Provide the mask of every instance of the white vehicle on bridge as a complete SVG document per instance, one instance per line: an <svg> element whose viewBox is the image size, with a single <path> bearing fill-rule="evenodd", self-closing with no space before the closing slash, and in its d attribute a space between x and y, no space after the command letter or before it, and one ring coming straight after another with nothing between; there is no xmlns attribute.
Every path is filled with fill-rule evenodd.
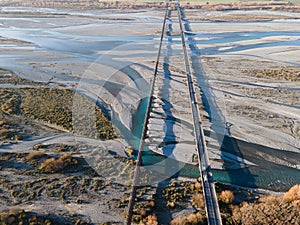
<svg viewBox="0 0 300 225"><path fill-rule="evenodd" d="M207 174L204 174L203 177L203 181L206 182L208 181L207 176Z"/></svg>

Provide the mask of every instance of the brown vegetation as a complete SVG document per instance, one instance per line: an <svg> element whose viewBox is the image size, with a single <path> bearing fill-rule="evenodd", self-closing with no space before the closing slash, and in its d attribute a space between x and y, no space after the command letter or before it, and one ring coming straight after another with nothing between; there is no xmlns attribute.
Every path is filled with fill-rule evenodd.
<svg viewBox="0 0 300 225"><path fill-rule="evenodd" d="M55 225L61 225L66 224L66 222L69 224L82 225L86 225L91 224L84 221L77 217L71 219L63 218L58 217L53 215L42 215L32 212L28 212L22 209L18 208L12 208L12 209L0 212L0 224L3 225ZM69 220L68 222L66 221Z"/></svg>
<svg viewBox="0 0 300 225"><path fill-rule="evenodd" d="M3 127L1 128L0 129L0 139L4 139L8 138L9 134L10 133L8 128L7 127Z"/></svg>
<svg viewBox="0 0 300 225"><path fill-rule="evenodd" d="M250 97L253 98L258 98L263 100L267 102L272 102L276 103L293 105L295 106L300 105L300 90L293 90L278 88L279 89L269 88L254 87L238 86L232 86L232 88L238 89L242 91L246 94L245 95ZM279 98L274 98L274 96L282 96Z"/></svg>
<svg viewBox="0 0 300 225"><path fill-rule="evenodd" d="M145 219L144 219L142 223L139 224L143 225L158 225L157 216L155 215L147 215L149 216Z"/></svg>
<svg viewBox="0 0 300 225"><path fill-rule="evenodd" d="M18 208L12 208L12 209L8 211L4 211L0 213L0 224L3 225L12 225L17 224L15 225L26 224L45 225L49 225L54 224L51 220L43 218L44 217L33 215L31 215L23 210Z"/></svg>
<svg viewBox="0 0 300 225"><path fill-rule="evenodd" d="M184 223L184 219L179 217L175 218L170 222L170 225L183 225Z"/></svg>
<svg viewBox="0 0 300 225"><path fill-rule="evenodd" d="M188 20L193 21L201 21L220 22L226 22L233 21L248 22L253 21L257 22L261 21L271 21L277 19L299 19L299 17L297 16L286 16L282 15L262 14L254 14L247 13L243 14L231 14L215 15L208 17L189 17Z"/></svg>
<svg viewBox="0 0 300 225"><path fill-rule="evenodd" d="M4 89L0 89L0 94L1 106L0 110L6 113L7 114L19 114L20 112L20 105L21 97L19 94L19 93Z"/></svg>
<svg viewBox="0 0 300 225"><path fill-rule="evenodd" d="M205 203L203 194L197 193L195 193L192 197L192 205L197 208L200 209L198 208L203 208L201 209L205 208Z"/></svg>
<svg viewBox="0 0 300 225"><path fill-rule="evenodd" d="M273 10L275 11L280 10L291 11L295 12L300 10L300 6L296 3L275 1L270 1L254 2L256 1L250 2L240 2L236 1L236 2L224 4L220 3L221 4L207 4L203 5L202 9L214 11L238 10Z"/></svg>
<svg viewBox="0 0 300 225"><path fill-rule="evenodd" d="M11 1L0 2L0 5L11 6L20 6L60 8L88 9L102 8L103 9L140 9L147 8L152 10L165 8L165 2L148 2L126 1L106 1L74 0L70 1L50 0L39 0L35 1L31 0L9 0ZM267 1L263 2L236 2L224 4L221 3L217 4L209 4L208 5L209 1L205 2L182 2L181 6L188 9L203 9L213 11L238 10L282 10L296 12L300 12L300 5L296 3L288 2Z"/></svg>
<svg viewBox="0 0 300 225"><path fill-rule="evenodd" d="M195 225L199 224L203 224L204 220L202 214L198 213L193 213L189 215L185 218L186 222L185 224Z"/></svg>
<svg viewBox="0 0 300 225"><path fill-rule="evenodd" d="M199 190L203 189L202 188L202 186L200 182L196 181L195 184L195 188Z"/></svg>
<svg viewBox="0 0 300 225"><path fill-rule="evenodd" d="M14 116L8 115L2 111L0 110L0 140L10 141L19 141L19 140L29 136L32 135L33 132L25 129L23 125L22 124L21 119ZM1 100L1 96L0 98Z"/></svg>
<svg viewBox="0 0 300 225"><path fill-rule="evenodd" d="M187 216L184 218L174 218L170 223L170 225L198 225L205 224L205 222L204 218L202 214L198 212L199 213L192 213Z"/></svg>
<svg viewBox="0 0 300 225"><path fill-rule="evenodd" d="M0 110L6 114L12 115L22 115L28 118L41 121L52 124L69 131L73 131L78 134L101 139L111 139L116 137L115 129L103 113L101 109L95 105L92 101L83 96L67 89L41 88L6 89L0 89L0 101L2 102ZM74 116L74 109L76 109L76 113ZM86 112L90 112L88 116ZM77 101L73 102L74 98ZM3 130L2 133L6 134Z"/></svg>
<svg viewBox="0 0 300 225"><path fill-rule="evenodd" d="M202 195L200 192L201 190L195 188L195 184L193 183L187 182L184 186L184 182L180 182L172 181L166 188L162 190L163 198L166 199L167 205L169 208L173 208L180 207L183 205L183 201L189 199L191 199L193 195L198 195L196 194ZM197 201L199 200L198 198Z"/></svg>
<svg viewBox="0 0 300 225"><path fill-rule="evenodd" d="M42 84L41 83L28 80L21 78L17 76L12 72L2 68L0 68L0 83L3 83L15 85L23 85L27 84L36 85ZM18 44L27 43L20 40L3 38L4 37L0 37L0 40L1 44Z"/></svg>
<svg viewBox="0 0 300 225"><path fill-rule="evenodd" d="M290 202L296 201L300 201L300 184L296 184L298 185L293 186L289 191L284 194L283 199Z"/></svg>
<svg viewBox="0 0 300 225"><path fill-rule="evenodd" d="M299 189L299 185L295 185L282 197L273 196L269 196L260 198L259 202L255 203L248 203L246 202L242 203L240 207L233 207L232 218L235 224L248 225L258 224L262 225L277 224L277 225L282 224L298 225L300 222L299 211L300 213Z"/></svg>
<svg viewBox="0 0 300 225"><path fill-rule="evenodd" d="M29 201L35 201L44 197L46 197L46 200L59 201L65 203L68 201L78 204L84 199L87 201L92 201L95 197L95 193L97 197L98 196L97 192L105 188L107 184L102 180L98 178L91 178L75 176L70 176L65 178L49 177L41 178L32 177L31 180L17 183L12 181L1 182L1 190L8 192L4 195L1 195L1 197L6 196L7 193L10 197L8 205L19 203L25 203ZM115 185L113 186L116 188L118 187Z"/></svg>
<svg viewBox="0 0 300 225"><path fill-rule="evenodd" d="M50 173L55 173L60 171L67 167L69 165L73 165L78 163L79 162L70 155L71 154L65 153L56 159L57 158L51 158L47 159L41 163L40 168L43 172Z"/></svg>
<svg viewBox="0 0 300 225"><path fill-rule="evenodd" d="M300 209L300 185L295 185L287 192L282 196L275 196L271 195L267 196L263 196L251 203L249 202L244 202L239 205L232 205L234 197L233 192L229 190L225 190L221 191L219 198L224 204L220 204L220 208L222 216L223 224L246 225L251 225L255 224L266 225L273 224L280 225L287 224L296 225L300 224L300 219L299 215ZM191 214L185 217L174 218L170 223L172 225L205 224L206 224L206 220L204 215L204 211L200 211ZM192 199L204 198L199 194L194 194Z"/></svg>
<svg viewBox="0 0 300 225"><path fill-rule="evenodd" d="M203 195L201 194L202 190L197 183L192 182L188 181L174 181L176 180L170 182L167 186L157 191L153 195L153 189L150 187L142 187L137 190L137 198L142 201L137 201L134 207L134 211L133 222L146 224L146 221L154 214L156 214L158 218L163 218L165 213L170 213L180 212L184 207L189 207L193 196L197 196L201 199L199 200L195 198L196 201L199 201L203 203L197 203L201 208L197 209L204 213L204 204ZM199 213L194 213L186 218L181 218L185 223L180 224L202 224L200 223L192 223L192 221L201 221L205 216ZM128 204L129 197L118 203L118 207L123 207L125 208ZM176 219L174 223L182 220L180 219ZM143 198L146 196L151 196L151 198L146 197L146 199Z"/></svg>
<svg viewBox="0 0 300 225"><path fill-rule="evenodd" d="M219 197L220 201L221 201L226 204L231 204L234 200L234 196L232 191L228 190L223 190L225 191L222 191Z"/></svg>
<svg viewBox="0 0 300 225"><path fill-rule="evenodd" d="M40 151L34 151L30 152L26 158L28 160L32 160L39 159L45 156L46 156L46 154L44 150Z"/></svg>
<svg viewBox="0 0 300 225"><path fill-rule="evenodd" d="M129 156L131 157L134 156L134 151L132 146L127 146L129 147L126 147L125 151L128 155Z"/></svg>
<svg viewBox="0 0 300 225"><path fill-rule="evenodd" d="M151 200L149 203L150 207L152 207L152 209L155 205L155 201Z"/></svg>
<svg viewBox="0 0 300 225"><path fill-rule="evenodd" d="M271 78L276 80L295 81L300 81L300 71L292 69L284 68L281 68L277 69L257 69L247 70L243 71L253 76L260 78L264 78L269 79Z"/></svg>
<svg viewBox="0 0 300 225"><path fill-rule="evenodd" d="M289 121L292 120L288 117L284 115L268 111L267 110L263 108L250 105L234 104L228 103L228 109L230 109L230 112L235 114L236 115L246 117L252 120L256 123L259 121L265 121L264 127L275 128L284 129L289 127ZM269 123L265 123L270 120L271 118L272 123L268 124Z"/></svg>

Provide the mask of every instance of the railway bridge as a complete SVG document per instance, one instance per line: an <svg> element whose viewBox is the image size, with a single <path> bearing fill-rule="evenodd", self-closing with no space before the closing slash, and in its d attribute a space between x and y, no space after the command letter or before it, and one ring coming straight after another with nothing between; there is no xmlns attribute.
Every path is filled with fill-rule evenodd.
<svg viewBox="0 0 300 225"><path fill-rule="evenodd" d="M197 102L196 93L193 74L191 72L191 65L189 60L188 49L186 43L186 33L183 27L182 12L179 0L175 1L167 1L162 27L162 29L153 77L150 86L149 98L147 106L139 148L136 167L135 167L133 184L129 201L126 222L127 225L131 224L133 214L133 210L136 197L137 188L140 180L140 168L142 164L144 149L146 145L145 140L147 139L148 127L152 110L152 106L155 99L154 95L161 57L162 48L166 27L166 22L169 18L171 11L177 12L177 22L180 30L179 35L181 40L183 56L185 65L186 83L190 105L193 123L194 135L196 146L195 145L198 160L198 164L202 186L206 209L207 219L209 225L221 225L222 223L213 179L211 171L205 139L200 113L199 106Z"/></svg>

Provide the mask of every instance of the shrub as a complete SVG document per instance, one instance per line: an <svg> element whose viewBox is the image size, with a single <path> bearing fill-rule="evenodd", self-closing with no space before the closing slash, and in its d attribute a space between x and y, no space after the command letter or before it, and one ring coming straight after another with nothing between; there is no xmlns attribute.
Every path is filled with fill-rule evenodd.
<svg viewBox="0 0 300 225"><path fill-rule="evenodd" d="M129 156L131 157L134 156L134 151L132 146L127 146L129 147L126 147L125 151L128 155Z"/></svg>
<svg viewBox="0 0 300 225"><path fill-rule="evenodd" d="M158 225L157 216L155 215L148 215L148 217L142 221L144 222L140 223L143 225Z"/></svg>
<svg viewBox="0 0 300 225"><path fill-rule="evenodd" d="M184 219L186 220L185 224L194 225L201 224L205 221L203 221L203 216L199 213L193 213L189 215Z"/></svg>
<svg viewBox="0 0 300 225"><path fill-rule="evenodd" d="M196 207L197 208L203 208L205 207L205 203L204 199L203 194L197 193L193 195L192 198L192 205Z"/></svg>
<svg viewBox="0 0 300 225"><path fill-rule="evenodd" d="M174 218L170 223L170 225L197 225L204 224L204 219L202 215L203 214L197 213L192 213L187 216L188 217L182 218Z"/></svg>
<svg viewBox="0 0 300 225"><path fill-rule="evenodd" d="M1 222L0 224L17 224L18 220L18 217L19 215L24 213L24 211L18 208L14 208L8 211L4 211L0 213L0 222Z"/></svg>
<svg viewBox="0 0 300 225"><path fill-rule="evenodd" d="M224 203L229 204L233 202L234 200L234 196L232 192L233 191L228 190L223 190L225 191L222 191L219 197L220 200Z"/></svg>
<svg viewBox="0 0 300 225"><path fill-rule="evenodd" d="M259 199L260 202L265 203L270 205L273 204L278 204L280 200L280 198L276 196L271 195L269 196L264 196Z"/></svg>
<svg viewBox="0 0 300 225"><path fill-rule="evenodd" d="M147 212L145 209L141 209L140 211L140 215L143 216L145 216Z"/></svg>
<svg viewBox="0 0 300 225"><path fill-rule="evenodd" d="M197 189L201 189L202 187L201 183L197 181L195 183L195 188Z"/></svg>
<svg viewBox="0 0 300 225"><path fill-rule="evenodd" d="M300 200L300 184L296 184L298 185L294 185L291 189L290 187L290 190L284 194L283 199L287 201L291 201Z"/></svg>
<svg viewBox="0 0 300 225"><path fill-rule="evenodd" d="M275 224L279 225L280 224L285 224L296 225L300 224L299 214L300 208L300 201L294 201L292 202L284 200L284 197L269 196L267 197L262 197L259 202L250 204L248 203L242 203L240 207L232 207L232 218L235 224L251 225L256 224L264 225Z"/></svg>
<svg viewBox="0 0 300 225"><path fill-rule="evenodd" d="M184 219L177 217L179 218L174 218L170 223L170 225L184 225L185 224Z"/></svg>
<svg viewBox="0 0 300 225"><path fill-rule="evenodd" d="M7 138L9 136L10 132L7 128L0 128L0 138Z"/></svg>
<svg viewBox="0 0 300 225"><path fill-rule="evenodd" d="M155 205L155 201L151 200L149 203L150 207L152 207L152 209Z"/></svg>

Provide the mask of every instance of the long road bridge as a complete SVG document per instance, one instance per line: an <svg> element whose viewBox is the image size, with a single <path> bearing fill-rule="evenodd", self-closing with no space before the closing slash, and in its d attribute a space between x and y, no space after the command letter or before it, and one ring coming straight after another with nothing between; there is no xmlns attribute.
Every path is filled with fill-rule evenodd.
<svg viewBox="0 0 300 225"><path fill-rule="evenodd" d="M221 225L222 223L214 184L212 174L210 170L210 165L208 155L202 123L199 111L195 90L195 85L193 81L193 76L191 72L191 65L189 61L188 52L186 41L185 32L183 28L182 11L179 0L175 2L169 1L166 2L166 7L158 51L155 66L154 74L151 82L148 105L147 104L146 113L139 148L137 159L137 162L134 173L133 184L129 201L126 221L126 225L130 225L132 221L133 211L137 190L140 180L140 169L142 165L142 160L148 129L152 104L154 99L154 92L156 84L156 80L158 73L158 69L161 58L161 51L164 38L166 23L168 16L174 7L178 15L178 23L180 30L180 34L184 59L186 79L193 122L194 132L194 136L196 144L196 149L198 158L198 162L204 197L206 208L207 220L209 225Z"/></svg>

